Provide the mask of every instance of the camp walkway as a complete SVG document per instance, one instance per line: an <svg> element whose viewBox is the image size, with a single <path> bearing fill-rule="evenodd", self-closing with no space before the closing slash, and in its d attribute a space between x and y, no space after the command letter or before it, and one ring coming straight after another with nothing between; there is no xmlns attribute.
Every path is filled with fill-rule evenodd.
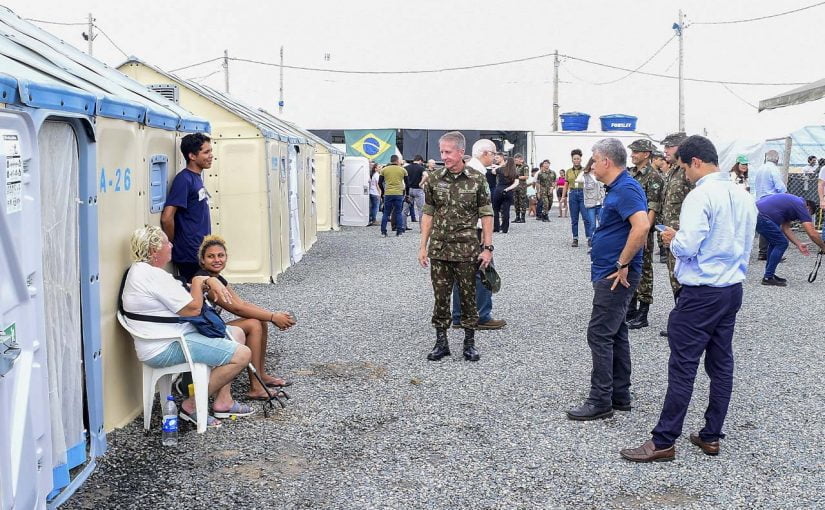
<svg viewBox="0 0 825 510"><path fill-rule="evenodd" d="M569 222L553 216L549 225L530 220L495 238L497 267L505 283L495 298L494 316L509 321L505 330L478 333L481 362L468 364L460 356L461 331L449 332L454 355L437 364L424 360L435 338L429 322L432 300L427 271L416 266L417 232L383 239L376 228L345 228L340 232L319 233L318 244L274 285L252 284L236 286L241 296L269 307L294 311L300 322L292 331L273 333L268 361L272 372L294 379L286 410L225 423L201 436L187 426L176 449L161 446L157 415L150 435L143 435L141 418L107 436L111 447L88 482L69 501L65 508L527 508L811 508L824 506L825 469L821 441L825 428L822 338L823 282L805 282L812 261L791 250L779 273L790 281L786 289L759 286L762 264L753 260L735 336L736 380L721 455L707 458L684 437L678 441L676 462L642 466L621 461L617 451L646 439L658 416L666 384L667 342L658 335L673 301L662 264L656 264L655 302L651 309L651 327L632 332L634 410L599 422L568 422L563 411L586 397L591 357L584 337L592 297L586 248L569 248ZM700 428L708 385L701 368L685 432ZM235 384L234 393L242 396L247 383L244 376Z"/></svg>

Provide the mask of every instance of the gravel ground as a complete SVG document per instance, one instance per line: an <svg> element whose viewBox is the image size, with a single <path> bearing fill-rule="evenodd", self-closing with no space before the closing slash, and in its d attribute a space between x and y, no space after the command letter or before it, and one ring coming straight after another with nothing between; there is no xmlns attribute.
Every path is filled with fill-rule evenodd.
<svg viewBox="0 0 825 510"><path fill-rule="evenodd" d="M272 372L295 379L287 408L265 419L261 413L200 435L186 425L177 448L162 448L157 415L150 435L142 434L142 418L108 435L109 450L90 479L64 508L551 508L824 508L825 474L822 445L825 422L821 325L824 280L811 285L804 281L813 262L790 250L779 274L789 279L789 288L760 287L762 263L754 260L737 326L735 387L720 456L706 457L683 436L677 443L677 461L642 466L621 460L617 450L643 442L657 420L666 387L667 343L658 334L673 303L664 265L657 263L651 327L631 333L635 409L600 422L568 422L563 411L586 397L591 363L585 335L592 297L586 248L569 248L569 220L556 218L548 224L531 220L496 238L496 264L505 284L494 300L494 316L509 321L505 330L478 333L481 362L465 363L460 356L461 331L450 331L454 355L436 364L425 360L435 337L429 322L432 302L428 273L416 265L417 228L402 237L380 238L377 226L323 233L306 258L272 285L240 285L235 288L245 298L272 308L294 310L300 322L291 332L274 334L267 363ZM701 428L708 383L701 369L684 433ZM236 395L246 389L245 376L235 387Z"/></svg>

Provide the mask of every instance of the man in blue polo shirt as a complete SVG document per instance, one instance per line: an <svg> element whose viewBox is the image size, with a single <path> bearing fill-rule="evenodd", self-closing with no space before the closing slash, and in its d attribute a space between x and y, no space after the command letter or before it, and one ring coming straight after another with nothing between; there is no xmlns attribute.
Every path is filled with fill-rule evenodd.
<svg viewBox="0 0 825 510"><path fill-rule="evenodd" d="M791 230L791 221L799 221L809 237L821 250L825 250L825 245L820 234L814 229L812 215L816 210L816 204L794 195L786 193L767 194L755 203L759 212L756 225L756 232L767 240L767 261L762 285L777 286L783 287L787 285L786 279L776 276L775 271L791 241L806 257L809 253L807 246L799 241Z"/></svg>
<svg viewBox="0 0 825 510"><path fill-rule="evenodd" d="M181 142L181 151L187 163L186 167L178 173L174 179L161 215L161 227L173 245L172 260L180 275L189 281L199 269L198 250L203 238L211 233L210 217L208 200L210 196L203 183L202 171L211 167L213 158L211 140L206 134L197 133L184 136Z"/></svg>
<svg viewBox="0 0 825 510"><path fill-rule="evenodd" d="M606 186L607 193L603 205L600 223L592 239L591 266L591 278L594 291L593 304L587 337L592 356L591 388L588 399L582 404L567 411L568 419L582 421L607 418L613 415L614 409L629 411L631 406L630 382L631 364L628 329L624 319L631 298L640 279L642 264L642 249L645 244L650 227L647 214L648 209L646 195L640 184L626 172L627 151L621 141L612 137L598 141L593 147L592 175Z"/></svg>

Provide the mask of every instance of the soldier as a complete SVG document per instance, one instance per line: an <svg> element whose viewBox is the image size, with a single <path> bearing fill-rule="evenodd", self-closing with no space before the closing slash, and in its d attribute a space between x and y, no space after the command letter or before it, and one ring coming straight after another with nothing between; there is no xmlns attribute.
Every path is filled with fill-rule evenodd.
<svg viewBox="0 0 825 510"><path fill-rule="evenodd" d="M553 195L557 176L555 172L550 169L550 161L546 159L540 164L540 172L538 173L537 180L539 186L538 195L540 206L542 212L540 216L541 221L545 222L549 221L548 215L553 203Z"/></svg>
<svg viewBox="0 0 825 510"><path fill-rule="evenodd" d="M526 212L528 203L526 189L527 191L527 181L530 176L530 167L524 163L524 159L522 154L516 152L514 159L519 177L519 183L516 189L515 198L516 220L512 223L525 223L526 219Z"/></svg>
<svg viewBox="0 0 825 510"><path fill-rule="evenodd" d="M467 361L477 361L480 357L475 348L474 335L478 320L478 312L476 302L476 272L479 268L484 269L491 263L493 248L492 241L493 213L488 185L484 175L466 165L462 159L466 145L465 137L459 131L445 133L439 140L440 154L446 168L433 171L423 186L425 194L418 259L422 267L431 266L431 278L434 296L432 323L436 329L436 345L426 358L433 362L450 354L447 333L451 320L450 301L454 282L458 283L461 305L461 324L465 332L463 355ZM480 219L482 226L482 242L480 247L475 229Z"/></svg>
<svg viewBox="0 0 825 510"><path fill-rule="evenodd" d="M664 181L668 167L667 163L664 157L664 153L657 149L651 152L651 163L654 169L658 171L662 177L663 182ZM666 264L667 262L667 253L668 249L664 244L661 237L661 232L656 231L656 235L659 248L659 263Z"/></svg>
<svg viewBox="0 0 825 510"><path fill-rule="evenodd" d="M679 230L679 222L682 203L693 187L687 178L684 170L678 164L676 153L680 144L688 137L684 132L667 135L662 142L665 148L665 159L670 166L665 178L662 196L660 223L665 225L675 230ZM668 249L667 258L667 264L670 281L675 300L681 287L674 274L675 259ZM667 337L667 331L661 331L659 335Z"/></svg>
<svg viewBox="0 0 825 510"><path fill-rule="evenodd" d="M661 211L661 195L664 182L662 176L651 164L651 154L656 148L650 140L644 139L639 139L627 146L631 151L631 159L634 165L629 170L630 174L636 179L645 191L648 209L647 213L649 222L651 226L644 249L641 279L630 303L626 317L629 329L639 329L648 326L648 311L653 298L653 278L652 255L654 247L654 228L656 217Z"/></svg>

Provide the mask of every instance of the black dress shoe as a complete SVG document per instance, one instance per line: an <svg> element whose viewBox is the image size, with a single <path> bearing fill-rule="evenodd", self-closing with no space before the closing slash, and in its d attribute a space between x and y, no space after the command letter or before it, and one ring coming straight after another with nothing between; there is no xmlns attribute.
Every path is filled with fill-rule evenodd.
<svg viewBox="0 0 825 510"><path fill-rule="evenodd" d="M759 254L757 260L762 261L766 261L767 259L767 255L763 254Z"/></svg>
<svg viewBox="0 0 825 510"><path fill-rule="evenodd" d="M583 403L582 405L572 408L566 412L568 419L578 421L588 421L613 417L614 411L612 407L602 408L597 407L589 403Z"/></svg>

